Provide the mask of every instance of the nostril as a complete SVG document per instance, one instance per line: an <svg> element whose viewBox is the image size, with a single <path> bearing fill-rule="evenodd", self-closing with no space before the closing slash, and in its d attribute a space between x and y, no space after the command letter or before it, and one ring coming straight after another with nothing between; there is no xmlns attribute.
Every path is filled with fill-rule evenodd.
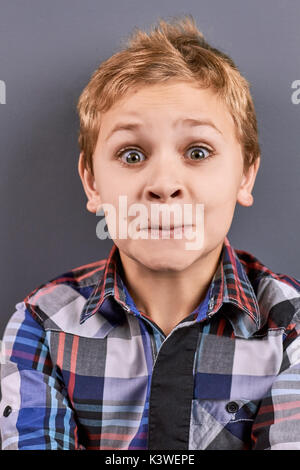
<svg viewBox="0 0 300 470"><path fill-rule="evenodd" d="M160 199L160 196L150 191L151 198L152 197L153 197L157 199Z"/></svg>
<svg viewBox="0 0 300 470"><path fill-rule="evenodd" d="M179 190L177 190L170 196L174 198L175 196L176 198L179 192Z"/></svg>

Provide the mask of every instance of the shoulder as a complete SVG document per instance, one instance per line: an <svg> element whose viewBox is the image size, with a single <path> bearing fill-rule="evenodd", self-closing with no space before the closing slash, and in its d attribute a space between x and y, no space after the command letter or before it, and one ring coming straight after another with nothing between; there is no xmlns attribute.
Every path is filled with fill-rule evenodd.
<svg viewBox="0 0 300 470"><path fill-rule="evenodd" d="M34 366L42 359L47 356L47 331L93 336L95 331L87 332L81 328L79 322L82 309L96 286L101 280L106 264L106 258L74 268L46 282L41 284L34 289L21 301L15 304L15 310L6 324L3 336L3 353L7 360L12 359L22 367L26 368ZM43 366L47 365L48 358Z"/></svg>
<svg viewBox="0 0 300 470"><path fill-rule="evenodd" d="M260 260L251 253L241 250L235 250L237 255L252 286L256 296L261 315L262 324L266 323L278 328L282 327L290 329L292 325L300 324L300 280L288 274L275 272L267 266Z"/></svg>
<svg viewBox="0 0 300 470"><path fill-rule="evenodd" d="M279 286L278 287L279 289L283 289L287 286L291 287L296 293L300 294L300 279L289 275L272 271L269 267L265 265L262 261L252 254L246 251L242 250L234 249L250 281L254 283L260 284L260 281L277 281L272 284Z"/></svg>
<svg viewBox="0 0 300 470"><path fill-rule="evenodd" d="M59 320L62 316L71 315L79 318L83 307L93 291L95 287L102 279L106 264L107 259L100 259L100 260L79 266L71 269L39 285L28 294L23 300L23 305L31 316L39 323L43 326L47 321L48 325L54 326L59 324Z"/></svg>
<svg viewBox="0 0 300 470"><path fill-rule="evenodd" d="M254 288L257 288L257 294L263 290L270 288L275 292L285 292L286 294L290 294L300 297L300 280L287 274L275 272L273 271L254 255L246 251L236 249L235 251L248 277Z"/></svg>

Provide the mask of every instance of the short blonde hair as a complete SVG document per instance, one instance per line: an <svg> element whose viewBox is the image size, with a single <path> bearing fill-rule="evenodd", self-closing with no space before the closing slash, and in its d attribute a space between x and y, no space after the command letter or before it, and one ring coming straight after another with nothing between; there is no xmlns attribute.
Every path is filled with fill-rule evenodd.
<svg viewBox="0 0 300 470"><path fill-rule="evenodd" d="M236 137L242 148L244 159L244 171L248 169L260 155L256 115L254 106L250 91L250 84L241 74L232 59L221 51L210 46L205 40L203 35L198 29L192 16L186 15L182 17L174 17L170 23L160 18L157 25L148 33L142 30L135 28L120 51L101 63L80 95L77 107L80 122L79 141L80 150L84 155L84 165L93 173L93 157L99 133L101 114L110 109L118 100L135 87L145 86L164 82L173 79L199 84L200 88L210 88L217 93L226 105L234 121L236 130Z"/></svg>

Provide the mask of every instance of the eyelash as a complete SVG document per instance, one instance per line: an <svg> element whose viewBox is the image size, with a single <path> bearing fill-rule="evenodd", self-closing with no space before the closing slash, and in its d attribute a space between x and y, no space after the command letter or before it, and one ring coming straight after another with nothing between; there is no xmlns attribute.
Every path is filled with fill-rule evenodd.
<svg viewBox="0 0 300 470"><path fill-rule="evenodd" d="M121 160L122 155L127 151L133 151L137 150L139 152L143 153L140 149L133 147L126 147L121 149L116 153L115 158L119 161L121 165L127 167L132 166L139 166L143 161L147 160L147 156L142 162L134 163L133 164L127 163ZM215 153L214 151L205 145L201 144L195 144L186 149L189 150L195 148L203 148L209 152L209 154L204 158L200 160L199 161L207 160L213 157ZM196 159L194 161L197 163Z"/></svg>

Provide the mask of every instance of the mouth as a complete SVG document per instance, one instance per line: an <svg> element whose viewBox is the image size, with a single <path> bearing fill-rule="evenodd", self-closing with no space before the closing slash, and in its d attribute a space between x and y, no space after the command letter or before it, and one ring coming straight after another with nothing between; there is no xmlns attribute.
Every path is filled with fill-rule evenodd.
<svg viewBox="0 0 300 470"><path fill-rule="evenodd" d="M191 225L169 225L165 226L161 225L150 225L145 227L141 227L141 230L152 230L169 231L173 231L179 229L190 228L195 226Z"/></svg>

